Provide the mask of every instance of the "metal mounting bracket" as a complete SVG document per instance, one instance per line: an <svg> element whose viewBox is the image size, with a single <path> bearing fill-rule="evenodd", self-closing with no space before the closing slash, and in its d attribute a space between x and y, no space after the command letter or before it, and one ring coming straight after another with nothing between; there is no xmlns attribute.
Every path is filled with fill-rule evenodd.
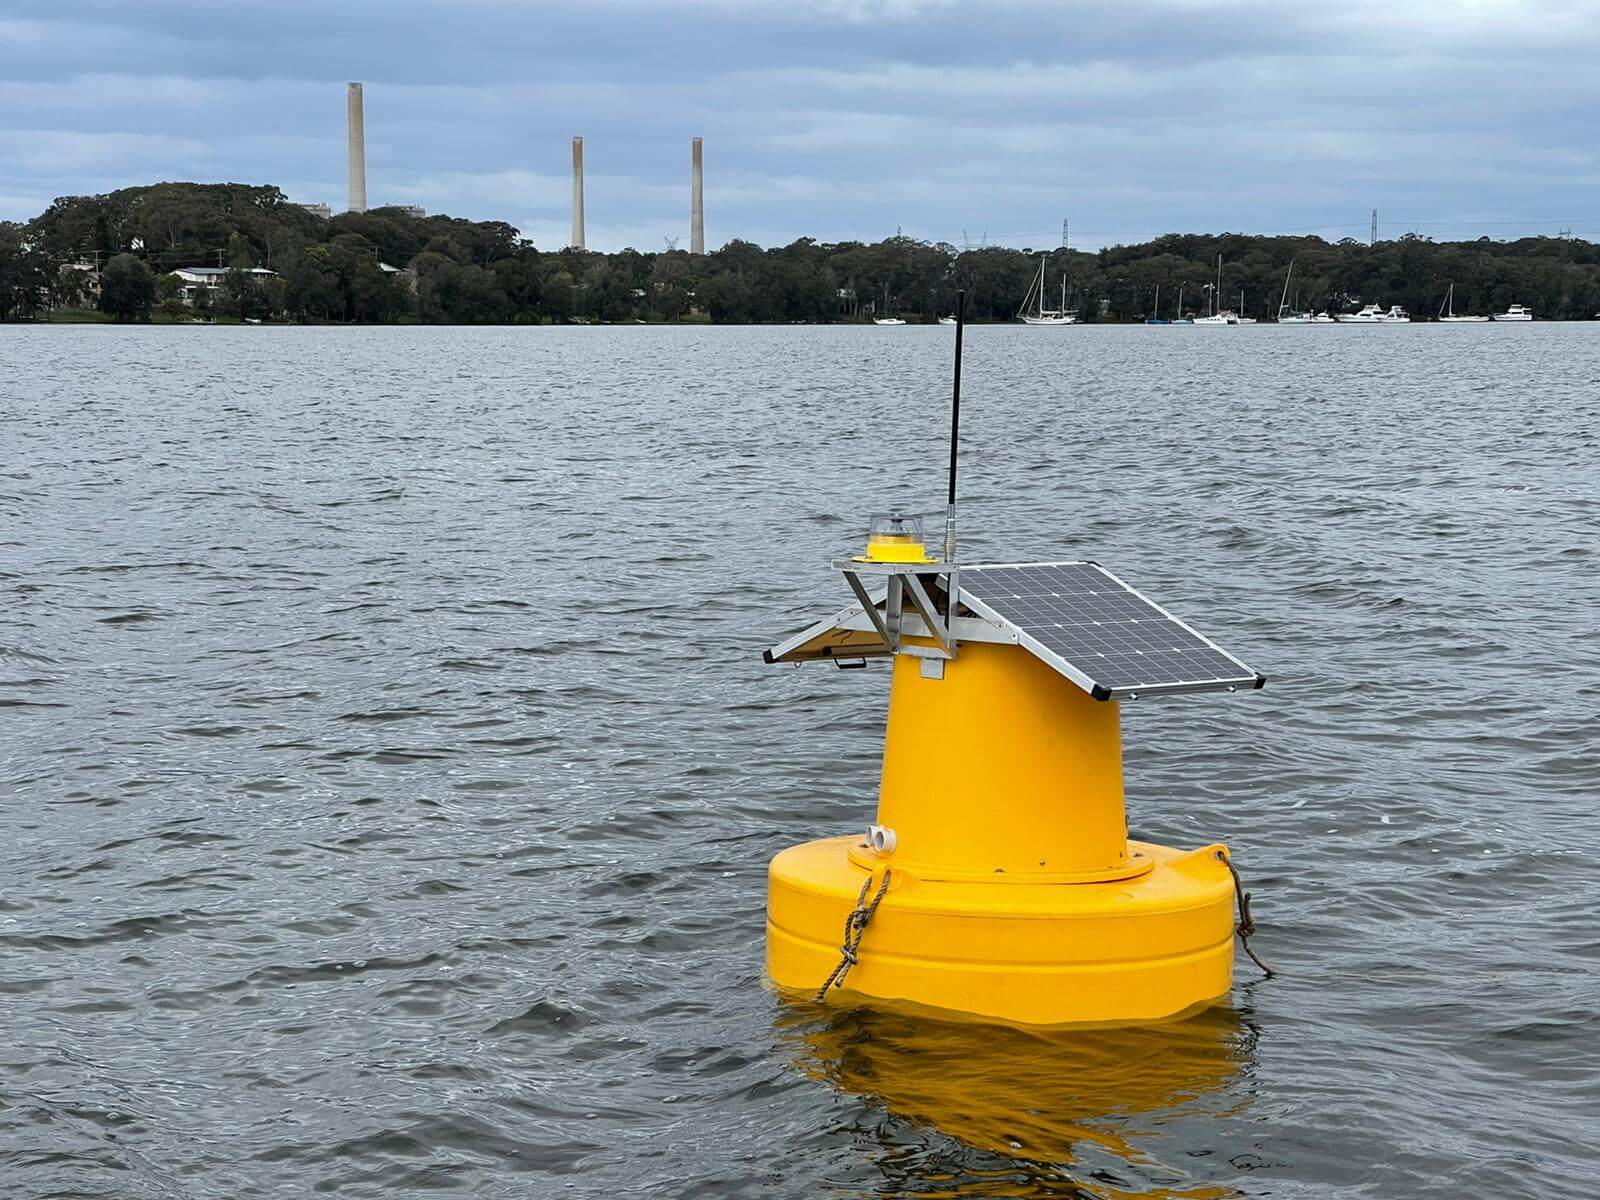
<svg viewBox="0 0 1600 1200"><path fill-rule="evenodd" d="M843 559L834 564L841 572L890 654L906 653L917 657L950 660L956 657L958 646L955 630L955 615L958 603L958 569L928 570L928 564L870 564ZM908 645L902 644L902 629L907 599L934 646ZM945 575L949 602L942 617L920 576ZM882 610L871 600L862 575L884 576L887 590Z"/></svg>

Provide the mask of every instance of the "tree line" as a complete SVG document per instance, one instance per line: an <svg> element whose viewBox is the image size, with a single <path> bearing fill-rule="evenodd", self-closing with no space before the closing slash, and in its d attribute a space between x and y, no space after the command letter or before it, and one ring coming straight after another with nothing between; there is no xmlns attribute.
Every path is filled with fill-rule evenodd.
<svg viewBox="0 0 1600 1200"><path fill-rule="evenodd" d="M1438 242L1412 235L1374 245L1309 237L1179 234L1100 250L967 248L897 236L873 243L800 240L770 249L737 239L712 252L540 250L505 222L480 222L389 207L322 218L269 185L164 183L91 196L61 197L27 223L0 222L0 320L40 318L54 309L90 304L120 320L206 316L309 322L540 323L704 320L718 323L849 322L890 315L928 322L953 311L957 289L966 289L970 320L1013 320L1043 256L1053 302L1065 276L1069 304L1085 322L1136 321L1159 315L1202 312L1214 302L1217 256L1223 259L1220 305L1270 319L1281 305L1339 312L1367 303L1402 305L1420 318L1434 315L1452 283L1457 314L1502 311L1513 302L1530 306L1541 319L1581 319L1600 313L1600 245L1569 237ZM175 268L225 267L219 287L191 303L180 295Z"/></svg>

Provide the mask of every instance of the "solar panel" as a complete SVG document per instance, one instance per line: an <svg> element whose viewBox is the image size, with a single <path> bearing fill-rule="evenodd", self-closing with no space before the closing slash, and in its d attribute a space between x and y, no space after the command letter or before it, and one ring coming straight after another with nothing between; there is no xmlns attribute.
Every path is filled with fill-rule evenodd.
<svg viewBox="0 0 1600 1200"><path fill-rule="evenodd" d="M1264 678L1097 564L1088 562L1050 562L1025 564L960 566L959 577L960 600L977 615L1016 628L1022 645L1098 699L1173 692L1262 687Z"/></svg>

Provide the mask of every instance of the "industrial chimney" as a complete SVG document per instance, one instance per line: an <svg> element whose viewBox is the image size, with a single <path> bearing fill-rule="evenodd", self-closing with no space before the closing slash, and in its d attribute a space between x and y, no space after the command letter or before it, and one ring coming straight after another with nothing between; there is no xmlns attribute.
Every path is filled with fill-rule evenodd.
<svg viewBox="0 0 1600 1200"><path fill-rule="evenodd" d="M364 213L367 209L364 139L363 87L360 82L349 82L348 87L348 208L351 212Z"/></svg>
<svg viewBox="0 0 1600 1200"><path fill-rule="evenodd" d="M573 136L572 143L573 189L572 194L572 223L571 246L578 249L585 249L584 183L583 140L582 136Z"/></svg>
<svg viewBox="0 0 1600 1200"><path fill-rule="evenodd" d="M705 254L704 233L703 180L703 163L702 138L695 136L692 140L691 236L691 253L698 255Z"/></svg>

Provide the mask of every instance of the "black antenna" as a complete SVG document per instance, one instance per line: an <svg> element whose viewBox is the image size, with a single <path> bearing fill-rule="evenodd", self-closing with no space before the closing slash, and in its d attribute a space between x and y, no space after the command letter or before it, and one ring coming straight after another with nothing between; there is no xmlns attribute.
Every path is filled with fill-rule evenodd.
<svg viewBox="0 0 1600 1200"><path fill-rule="evenodd" d="M955 528L962 358L964 327L965 289L960 289L957 294L955 347L947 505L944 551L944 559L947 564L955 562Z"/></svg>

